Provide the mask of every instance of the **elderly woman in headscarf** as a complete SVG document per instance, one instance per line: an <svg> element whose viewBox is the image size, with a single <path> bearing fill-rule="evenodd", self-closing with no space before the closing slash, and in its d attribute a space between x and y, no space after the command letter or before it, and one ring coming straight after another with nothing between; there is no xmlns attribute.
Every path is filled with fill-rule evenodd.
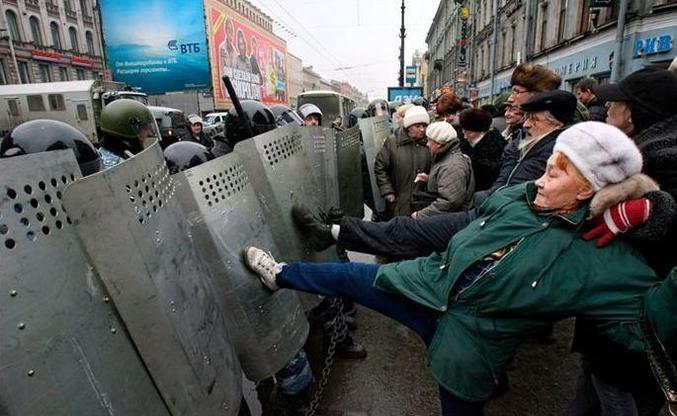
<svg viewBox="0 0 677 416"><path fill-rule="evenodd" d="M582 228L587 219L590 199L601 189L639 173L643 158L634 143L617 128L598 122L584 122L571 127L559 136L543 176L537 180L497 191L480 207L480 216L452 238L445 252L418 259L383 265L351 263L278 263L262 249L247 247L244 254L246 263L269 289L286 288L348 298L397 320L415 331L428 346L428 364L439 385L443 415L482 415L484 403L494 392L501 374L522 340L548 330L554 322L573 316L585 316L595 323L601 333L641 355L644 347L640 325L644 295L659 280L637 249L619 239L600 251L594 244L581 238Z"/></svg>

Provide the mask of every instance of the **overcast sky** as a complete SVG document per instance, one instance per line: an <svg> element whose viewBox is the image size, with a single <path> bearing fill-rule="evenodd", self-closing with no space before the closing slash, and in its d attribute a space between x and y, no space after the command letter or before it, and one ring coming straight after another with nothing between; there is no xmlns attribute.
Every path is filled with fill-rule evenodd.
<svg viewBox="0 0 677 416"><path fill-rule="evenodd" d="M386 98L388 86L396 86L399 69L399 31L401 19L401 0L249 0L282 26L276 25L275 33L287 41L288 51L302 59L304 66L312 65L324 78L346 80L373 98ZM405 65L410 65L414 50L418 49L423 53L427 49L425 39L440 0L405 0L405 23L407 34L405 41Z"/></svg>

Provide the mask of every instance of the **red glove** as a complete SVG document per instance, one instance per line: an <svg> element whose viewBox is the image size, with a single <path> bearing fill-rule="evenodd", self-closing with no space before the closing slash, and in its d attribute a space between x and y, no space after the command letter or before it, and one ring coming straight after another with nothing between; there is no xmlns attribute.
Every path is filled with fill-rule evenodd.
<svg viewBox="0 0 677 416"><path fill-rule="evenodd" d="M641 199L630 200L622 202L606 210L598 221L597 225L582 236L584 240L589 241L597 239L596 243L597 247L603 247L610 243L618 234L626 232L627 230L641 225L647 222L651 215L652 204L647 198L639 198Z"/></svg>

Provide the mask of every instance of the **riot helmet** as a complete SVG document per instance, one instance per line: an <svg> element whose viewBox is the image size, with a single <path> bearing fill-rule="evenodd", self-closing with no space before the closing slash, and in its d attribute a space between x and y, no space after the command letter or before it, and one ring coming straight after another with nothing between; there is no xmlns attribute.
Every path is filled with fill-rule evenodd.
<svg viewBox="0 0 677 416"><path fill-rule="evenodd" d="M35 119L21 124L12 130L8 136L3 139L0 145L0 157L9 157L57 150L72 149L83 176L91 175L101 170L102 164L100 155L85 135L75 128L61 121L42 119Z"/></svg>
<svg viewBox="0 0 677 416"><path fill-rule="evenodd" d="M167 147L163 152L170 174L175 174L180 172L200 165L213 159L214 159L214 155L203 145L193 142L184 141L175 143Z"/></svg>
<svg viewBox="0 0 677 416"><path fill-rule="evenodd" d="M365 118L369 117L365 108L360 107L356 107L349 113L348 128L350 128L356 126L361 118Z"/></svg>
<svg viewBox="0 0 677 416"><path fill-rule="evenodd" d="M314 104L310 103L306 103L299 107L299 112L304 120L304 124L308 126L309 122L308 117L314 116L317 120L317 125L322 125L322 120L323 114L319 107Z"/></svg>
<svg viewBox="0 0 677 416"><path fill-rule="evenodd" d="M273 113L275 117L278 126L283 126L289 124L293 124L303 126L305 121L293 110L287 106L278 104L270 107L270 109Z"/></svg>
<svg viewBox="0 0 677 416"><path fill-rule="evenodd" d="M224 127L226 131L226 139L232 147L239 142L264 133L277 128L274 114L269 108L258 101L250 100L242 100L240 103L246 119L242 119L234 107L229 110L224 121ZM245 123L248 123L254 136L249 134Z"/></svg>
<svg viewBox="0 0 677 416"><path fill-rule="evenodd" d="M390 112L388 104L385 100L381 99L375 99L370 102L367 108L367 111L371 118L372 117L381 116L385 116L390 117Z"/></svg>
<svg viewBox="0 0 677 416"><path fill-rule="evenodd" d="M103 146L115 150L127 150L134 154L143 150L145 143L150 140L160 140L160 136L157 125L150 110L143 104L137 101L129 99L118 99L105 106L101 113L101 129L104 134Z"/></svg>

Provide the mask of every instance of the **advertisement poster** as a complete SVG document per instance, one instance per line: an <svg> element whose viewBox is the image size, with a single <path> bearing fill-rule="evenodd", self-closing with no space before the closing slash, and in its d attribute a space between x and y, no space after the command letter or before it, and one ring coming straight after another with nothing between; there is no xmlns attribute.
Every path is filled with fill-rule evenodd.
<svg viewBox="0 0 677 416"><path fill-rule="evenodd" d="M288 104L287 89L286 43L273 35L264 32L254 24L248 22L216 0L205 0L205 8L207 13L211 68L215 104L217 108L229 108L231 103L222 80L223 75L228 75L233 83L238 98L262 101L265 105Z"/></svg>
<svg viewBox="0 0 677 416"><path fill-rule="evenodd" d="M403 103L409 103L415 99L423 96L423 91L422 87L388 87L388 101L399 101Z"/></svg>
<svg viewBox="0 0 677 416"><path fill-rule="evenodd" d="M191 89L206 89L211 85L209 69L203 4L202 0L102 0L100 4L103 21L103 29L109 67L113 80L125 83L147 93L161 93Z"/></svg>

